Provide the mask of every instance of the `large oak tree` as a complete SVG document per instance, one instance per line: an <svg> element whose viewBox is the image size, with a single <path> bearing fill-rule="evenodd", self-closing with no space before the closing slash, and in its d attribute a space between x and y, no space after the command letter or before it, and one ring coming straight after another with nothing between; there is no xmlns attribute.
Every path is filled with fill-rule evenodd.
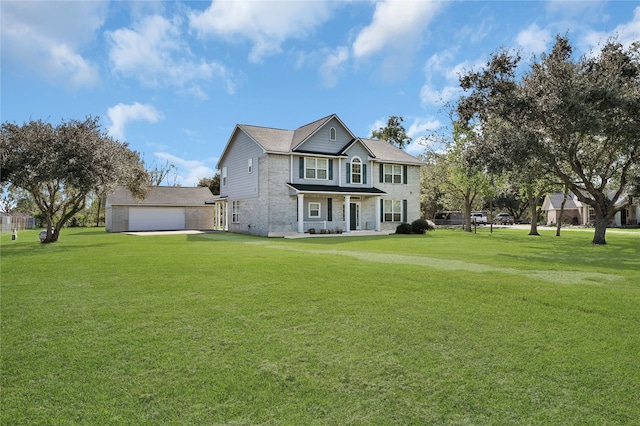
<svg viewBox="0 0 640 426"><path fill-rule="evenodd" d="M485 69L479 72L471 72L461 77L461 85L468 93L458 103L458 112L463 122L475 121L484 129L503 123L514 132L515 149L508 149L505 139L496 138L505 149L499 152L517 168L534 162L547 173L554 175L575 194L578 199L593 209L595 230L593 244L606 244L606 228L617 212L627 206L620 202L631 188L630 180L640 163L640 44L636 43L627 49L613 41L609 42L597 53L575 59L568 38L558 36L551 52L535 60L521 77L516 72L521 58L504 50L492 56ZM519 146L518 141L525 140L527 145Z"/></svg>
<svg viewBox="0 0 640 426"><path fill-rule="evenodd" d="M98 118L88 117L83 121L71 120L55 125L40 120L27 122L22 125L6 122L2 124L0 143L0 184L10 183L29 192L47 223L47 234L45 243L58 241L60 231L76 212L83 210L89 193L105 193L116 185L124 184L138 197L143 198L148 177L138 154L128 148L127 144L113 139L102 130Z"/></svg>

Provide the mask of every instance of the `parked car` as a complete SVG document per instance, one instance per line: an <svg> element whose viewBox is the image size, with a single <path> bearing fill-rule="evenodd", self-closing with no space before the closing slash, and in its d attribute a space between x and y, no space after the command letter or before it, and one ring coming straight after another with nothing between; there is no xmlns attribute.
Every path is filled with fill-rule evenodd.
<svg viewBox="0 0 640 426"><path fill-rule="evenodd" d="M504 224L513 225L514 223L514 217L507 213L499 213L494 217L493 222L495 224Z"/></svg>
<svg viewBox="0 0 640 426"><path fill-rule="evenodd" d="M471 215L471 223L481 224L485 224L485 226L488 222L488 220L486 214L482 212L472 212Z"/></svg>

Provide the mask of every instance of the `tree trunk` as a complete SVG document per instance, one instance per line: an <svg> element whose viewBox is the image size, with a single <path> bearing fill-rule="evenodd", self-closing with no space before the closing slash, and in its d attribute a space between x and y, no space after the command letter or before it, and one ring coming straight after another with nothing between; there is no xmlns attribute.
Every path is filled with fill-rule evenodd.
<svg viewBox="0 0 640 426"><path fill-rule="evenodd" d="M561 232L563 213L564 215L564 209L566 201L568 195L566 186L565 185L565 189L563 192L563 198L560 209L560 215L556 225L556 236L560 236Z"/></svg>
<svg viewBox="0 0 640 426"><path fill-rule="evenodd" d="M530 231L528 235L534 236L538 236L540 235L537 230L537 212L536 197L534 191L528 188L527 192L527 196L530 207L531 219L531 224Z"/></svg>
<svg viewBox="0 0 640 426"><path fill-rule="evenodd" d="M605 236L608 222L607 218L598 217L597 214L594 221L595 229L594 236L592 244L597 245L606 245L606 240Z"/></svg>
<svg viewBox="0 0 640 426"><path fill-rule="evenodd" d="M97 207L97 212L96 227L99 227L100 225L100 218L101 200L102 199L101 195L97 195L98 206Z"/></svg>

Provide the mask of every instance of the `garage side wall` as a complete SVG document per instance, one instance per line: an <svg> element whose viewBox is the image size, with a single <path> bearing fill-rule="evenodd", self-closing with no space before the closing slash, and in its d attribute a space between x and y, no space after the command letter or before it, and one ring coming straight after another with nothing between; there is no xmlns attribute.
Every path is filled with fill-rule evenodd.
<svg viewBox="0 0 640 426"><path fill-rule="evenodd" d="M123 232L128 231L129 225L129 206L112 206L106 211L107 232ZM111 214L108 214L110 210Z"/></svg>
<svg viewBox="0 0 640 426"><path fill-rule="evenodd" d="M191 230L210 230L214 229L214 219L215 209L210 206L205 207L186 207L185 212L185 228Z"/></svg>

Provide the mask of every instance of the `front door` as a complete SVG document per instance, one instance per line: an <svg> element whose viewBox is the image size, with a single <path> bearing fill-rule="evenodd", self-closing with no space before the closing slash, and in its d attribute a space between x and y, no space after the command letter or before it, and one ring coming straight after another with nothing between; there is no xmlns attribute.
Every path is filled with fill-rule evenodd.
<svg viewBox="0 0 640 426"><path fill-rule="evenodd" d="M350 203L350 230L356 230L360 229L360 204L358 203Z"/></svg>

